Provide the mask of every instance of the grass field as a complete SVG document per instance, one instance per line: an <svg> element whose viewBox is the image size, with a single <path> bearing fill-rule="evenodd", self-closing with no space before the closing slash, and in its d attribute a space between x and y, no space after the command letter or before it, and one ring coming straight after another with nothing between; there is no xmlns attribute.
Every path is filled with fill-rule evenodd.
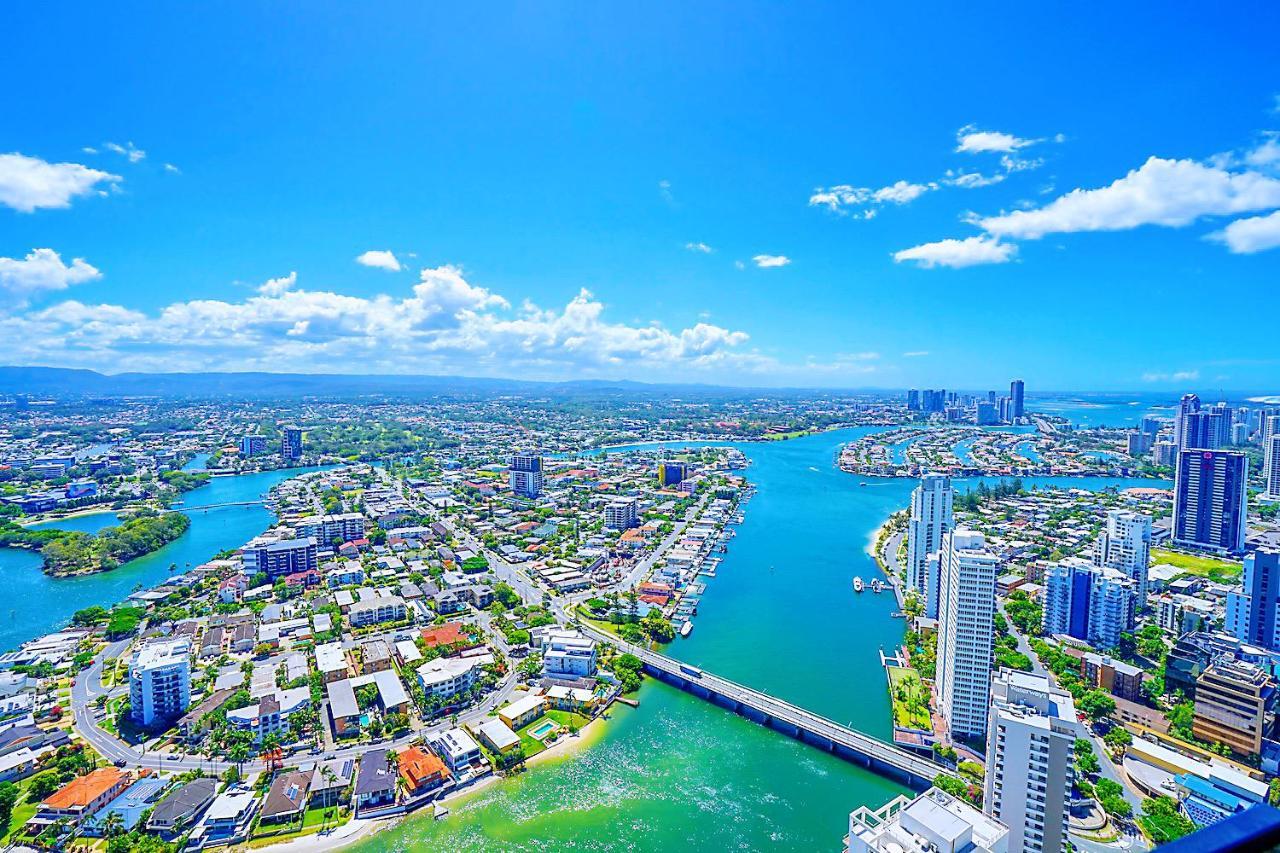
<svg viewBox="0 0 1280 853"><path fill-rule="evenodd" d="M1207 556L1193 555L1161 549L1152 549L1151 556L1154 563L1171 565L1187 573L1208 578L1217 582L1229 582L1236 579L1241 575L1243 568L1241 564Z"/></svg>
<svg viewBox="0 0 1280 853"><path fill-rule="evenodd" d="M928 694L916 671L908 667L887 667L895 725L916 729L931 730L932 723L928 710Z"/></svg>

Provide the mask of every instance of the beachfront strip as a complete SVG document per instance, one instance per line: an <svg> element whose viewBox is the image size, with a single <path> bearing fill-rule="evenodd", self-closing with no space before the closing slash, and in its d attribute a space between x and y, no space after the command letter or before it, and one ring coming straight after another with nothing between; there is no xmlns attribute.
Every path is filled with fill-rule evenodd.
<svg viewBox="0 0 1280 853"><path fill-rule="evenodd" d="M899 593L908 623L903 647L885 659L897 744L950 767L924 795L853 813L846 845L850 851L908 849L940 839L992 850L1061 850L1066 842L1160 844L1280 798L1280 532L1268 507L1266 476L1248 476L1250 449L1226 440L1255 437L1258 419L1217 406L1205 409L1189 394L1174 421L1159 428L1156 440L1179 443L1173 488L1026 488L1020 480L955 490L944 472L923 475L907 510L891 519L879 541L877 555Z"/></svg>

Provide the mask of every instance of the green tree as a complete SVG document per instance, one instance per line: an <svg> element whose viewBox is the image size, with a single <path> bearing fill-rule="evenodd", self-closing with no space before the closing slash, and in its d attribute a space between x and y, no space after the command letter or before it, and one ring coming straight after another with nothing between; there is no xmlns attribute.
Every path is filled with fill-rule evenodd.
<svg viewBox="0 0 1280 853"><path fill-rule="evenodd" d="M1077 703L1077 707L1093 721L1097 721L1114 713L1116 706L1115 699L1102 690L1094 689L1086 692Z"/></svg>
<svg viewBox="0 0 1280 853"><path fill-rule="evenodd" d="M0 786L0 836L7 835L11 822L13 810L19 795L19 788L11 782L2 782Z"/></svg>

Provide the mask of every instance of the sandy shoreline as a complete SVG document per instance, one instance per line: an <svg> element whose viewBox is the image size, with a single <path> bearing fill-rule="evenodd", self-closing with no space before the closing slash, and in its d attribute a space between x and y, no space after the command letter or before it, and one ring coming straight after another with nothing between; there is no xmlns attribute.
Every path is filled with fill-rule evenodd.
<svg viewBox="0 0 1280 853"><path fill-rule="evenodd" d="M354 819L325 835L314 834L279 843L262 846L253 849L268 850L274 853L319 853L323 851L335 851L351 846L376 834L396 827L404 822L429 818L436 803L445 805L480 793L507 778L496 774L491 774L463 788L455 790L410 814L386 818ZM552 759L566 759L581 752L596 742L603 733L606 718L602 716L593 719L574 736L562 737L556 744L527 760L524 767L531 768ZM236 845L232 850L249 850L248 845Z"/></svg>

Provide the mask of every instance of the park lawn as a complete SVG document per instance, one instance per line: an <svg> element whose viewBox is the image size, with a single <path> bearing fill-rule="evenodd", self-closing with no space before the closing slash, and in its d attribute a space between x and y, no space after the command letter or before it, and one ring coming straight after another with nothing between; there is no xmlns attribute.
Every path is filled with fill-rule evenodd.
<svg viewBox="0 0 1280 853"><path fill-rule="evenodd" d="M1243 568L1241 564L1206 556L1193 555L1161 549L1152 549L1151 556L1154 563L1165 563L1190 574L1211 579L1216 582L1228 582L1236 579L1242 574Z"/></svg>
<svg viewBox="0 0 1280 853"><path fill-rule="evenodd" d="M932 729L932 721L928 711L928 694L918 674L914 669L891 666L887 668L889 678L894 724L898 726L928 731ZM905 691L906 701L899 697L900 691ZM918 700L913 704L912 699Z"/></svg>
<svg viewBox="0 0 1280 853"><path fill-rule="evenodd" d="M567 729L572 725L580 730L590 722L590 718L577 712L552 709L546 712L546 716L549 717L558 724Z"/></svg>
<svg viewBox="0 0 1280 853"><path fill-rule="evenodd" d="M20 802L14 806L12 813L9 832L0 837L0 842L8 842L10 835L21 829L30 818L34 816L38 807L38 803Z"/></svg>

